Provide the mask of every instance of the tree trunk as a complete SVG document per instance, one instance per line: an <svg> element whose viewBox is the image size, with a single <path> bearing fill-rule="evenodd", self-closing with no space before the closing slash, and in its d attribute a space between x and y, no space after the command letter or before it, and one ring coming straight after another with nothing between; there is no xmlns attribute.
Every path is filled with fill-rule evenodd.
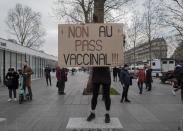
<svg viewBox="0 0 183 131"><path fill-rule="evenodd" d="M105 0L94 0L94 10L93 19L93 23L104 23L104 6ZM93 68L90 68L89 79L87 85L87 89L85 90L89 93L91 93L92 89L92 82L93 72Z"/></svg>

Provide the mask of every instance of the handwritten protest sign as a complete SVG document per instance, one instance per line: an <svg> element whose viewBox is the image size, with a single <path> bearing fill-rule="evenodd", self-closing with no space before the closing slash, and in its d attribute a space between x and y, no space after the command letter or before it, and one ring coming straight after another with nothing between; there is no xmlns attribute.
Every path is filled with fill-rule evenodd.
<svg viewBox="0 0 183 131"><path fill-rule="evenodd" d="M118 66L123 65L124 61L123 42L123 36L122 38L123 31L122 24L87 24L83 25L77 24L59 24L58 27L58 60L59 66L64 67L86 67L96 66L94 67L103 66Z"/></svg>

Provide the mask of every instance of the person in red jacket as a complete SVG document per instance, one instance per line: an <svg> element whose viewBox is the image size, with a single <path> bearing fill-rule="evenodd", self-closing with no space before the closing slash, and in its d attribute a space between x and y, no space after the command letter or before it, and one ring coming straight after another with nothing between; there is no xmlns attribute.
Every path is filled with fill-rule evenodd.
<svg viewBox="0 0 183 131"><path fill-rule="evenodd" d="M138 81L138 87L140 91L139 94L142 94L143 90L143 83L145 83L146 79L146 77L145 72L143 68L139 68L138 72L136 74Z"/></svg>
<svg viewBox="0 0 183 131"><path fill-rule="evenodd" d="M65 68L62 68L62 69L59 67L57 67L56 72L57 84L58 90L58 94L61 95L65 95L64 88L65 90L65 83L67 80L67 72Z"/></svg>

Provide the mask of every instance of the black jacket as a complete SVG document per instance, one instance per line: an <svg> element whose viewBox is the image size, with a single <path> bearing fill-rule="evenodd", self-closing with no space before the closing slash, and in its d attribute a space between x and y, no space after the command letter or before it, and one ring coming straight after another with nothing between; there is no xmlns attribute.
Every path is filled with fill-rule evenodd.
<svg viewBox="0 0 183 131"><path fill-rule="evenodd" d="M105 84L110 85L111 83L111 76L109 67L94 67L93 69L93 73L92 82L95 84Z"/></svg>
<svg viewBox="0 0 183 131"><path fill-rule="evenodd" d="M122 85L125 84L123 85L127 86L131 85L131 77L128 71L123 68L121 71L120 76L120 80Z"/></svg>
<svg viewBox="0 0 183 131"><path fill-rule="evenodd" d="M175 73L175 74L177 81L178 85L181 86L182 85L183 87L183 67L177 67Z"/></svg>
<svg viewBox="0 0 183 131"><path fill-rule="evenodd" d="M146 83L152 83L152 69L148 69L146 72Z"/></svg>
<svg viewBox="0 0 183 131"><path fill-rule="evenodd" d="M50 76L51 68L50 67L46 67L44 71L45 72L45 76Z"/></svg>
<svg viewBox="0 0 183 131"><path fill-rule="evenodd" d="M118 70L115 66L113 69L113 76L117 76Z"/></svg>
<svg viewBox="0 0 183 131"><path fill-rule="evenodd" d="M13 72L13 73L8 72L6 76L6 81L12 80L11 81L12 85L7 88L11 89L18 89L19 83L19 76L17 72Z"/></svg>

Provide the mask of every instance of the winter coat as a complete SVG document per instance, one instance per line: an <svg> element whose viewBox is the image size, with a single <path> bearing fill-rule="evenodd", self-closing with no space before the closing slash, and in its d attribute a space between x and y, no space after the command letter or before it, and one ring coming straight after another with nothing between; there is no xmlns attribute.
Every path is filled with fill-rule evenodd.
<svg viewBox="0 0 183 131"><path fill-rule="evenodd" d="M132 84L131 81L131 77L129 73L126 69L122 69L120 75L120 80L122 85L128 86Z"/></svg>
<svg viewBox="0 0 183 131"><path fill-rule="evenodd" d="M146 77L145 72L143 69L140 69L136 74L136 75L138 78L138 82L140 83L144 83L146 81Z"/></svg>
<svg viewBox="0 0 183 131"><path fill-rule="evenodd" d="M17 72L13 72L12 74L12 72L8 72L5 78L6 80L5 79L6 82L11 81L11 86L8 86L9 89L18 89L19 83L18 78L19 80L19 76Z"/></svg>
<svg viewBox="0 0 183 131"><path fill-rule="evenodd" d="M146 69L146 83L152 83L153 82L152 77L152 69L148 69L147 71Z"/></svg>
<svg viewBox="0 0 183 131"><path fill-rule="evenodd" d="M64 86L65 86L65 82L67 81L67 73L65 69L63 67L62 69L58 68L57 67L56 74L57 82L56 86L59 88L60 88Z"/></svg>
<svg viewBox="0 0 183 131"><path fill-rule="evenodd" d="M183 87L183 67L176 67L176 69L174 73L177 80L177 83L180 87L182 85Z"/></svg>
<svg viewBox="0 0 183 131"><path fill-rule="evenodd" d="M27 66L22 68L22 72L24 80L24 86L27 87L31 87L31 76L33 73L32 69L30 68L32 67Z"/></svg>
<svg viewBox="0 0 183 131"><path fill-rule="evenodd" d="M58 81L61 80L61 72L60 68L57 68L56 71L56 77Z"/></svg>
<svg viewBox="0 0 183 131"><path fill-rule="evenodd" d="M95 84L104 84L111 85L111 75L109 67L95 67L93 68L93 72L92 83Z"/></svg>
<svg viewBox="0 0 183 131"><path fill-rule="evenodd" d="M117 72L119 78L120 76L121 68L117 68Z"/></svg>
<svg viewBox="0 0 183 131"><path fill-rule="evenodd" d="M48 76L50 76L51 68L50 67L46 67L44 70L46 78Z"/></svg>
<svg viewBox="0 0 183 131"><path fill-rule="evenodd" d="M118 71L117 73L118 70L115 66L113 69L113 76L117 76L117 75Z"/></svg>
<svg viewBox="0 0 183 131"><path fill-rule="evenodd" d="M13 72L13 87L14 89L18 89L19 85L19 74L17 72Z"/></svg>
<svg viewBox="0 0 183 131"><path fill-rule="evenodd" d="M67 73L65 69L63 67L62 69L58 68L57 67L56 73L56 77L58 81L63 82L67 81Z"/></svg>

